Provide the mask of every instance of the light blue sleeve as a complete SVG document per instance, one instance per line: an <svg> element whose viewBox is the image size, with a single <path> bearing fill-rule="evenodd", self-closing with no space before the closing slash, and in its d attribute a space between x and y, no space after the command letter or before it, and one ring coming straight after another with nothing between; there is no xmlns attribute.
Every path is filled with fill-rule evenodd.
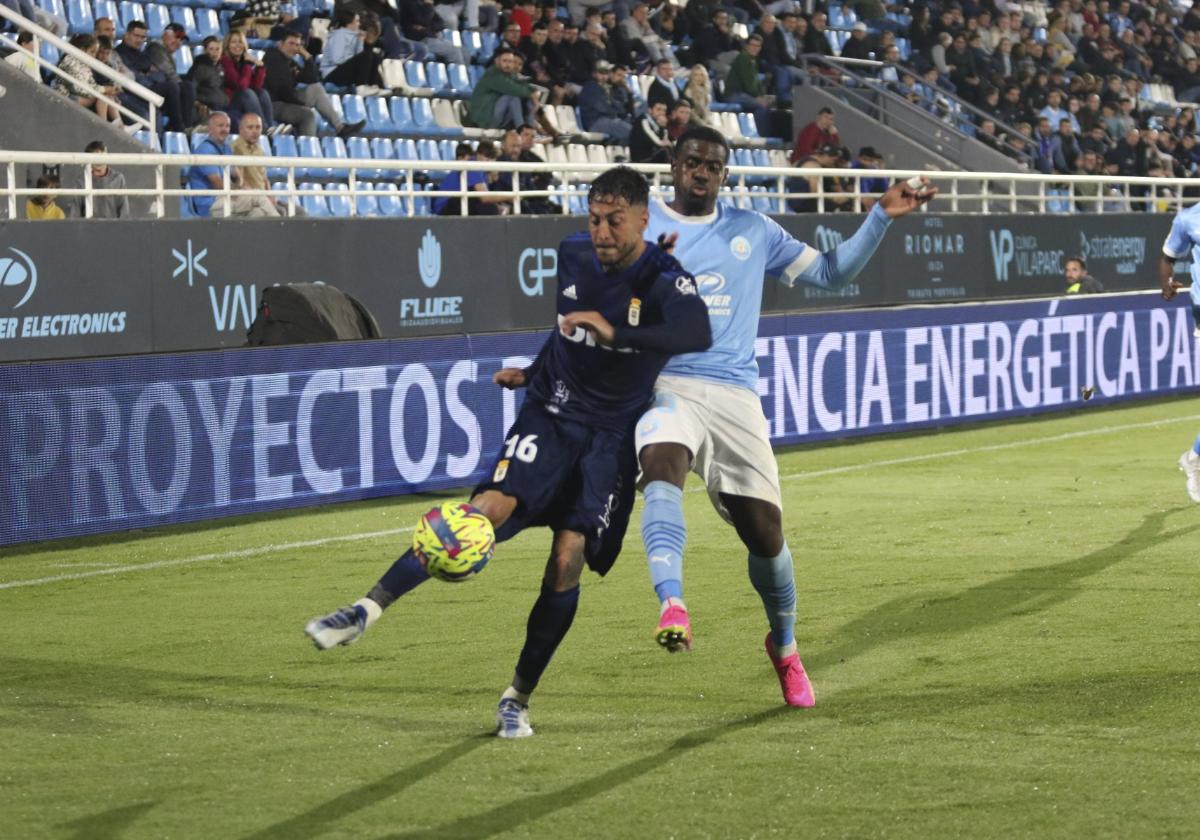
<svg viewBox="0 0 1200 840"><path fill-rule="evenodd" d="M822 253L809 246L789 271L795 270L794 279L790 282L781 276L791 286L796 278L813 286L829 289L839 288L854 279L861 271L876 251L886 232L891 221L880 205L876 204L855 234L827 253Z"/></svg>
<svg viewBox="0 0 1200 840"><path fill-rule="evenodd" d="M1163 245L1163 255L1173 259L1180 259L1186 256L1193 243L1186 223L1183 219L1181 214L1177 214L1174 219L1169 233Z"/></svg>

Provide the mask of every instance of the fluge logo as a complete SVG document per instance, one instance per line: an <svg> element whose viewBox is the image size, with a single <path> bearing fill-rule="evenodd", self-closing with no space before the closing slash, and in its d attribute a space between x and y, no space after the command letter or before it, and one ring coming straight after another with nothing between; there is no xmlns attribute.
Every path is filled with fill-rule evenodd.
<svg viewBox="0 0 1200 840"><path fill-rule="evenodd" d="M423 285L428 288L434 288L439 282L441 271L441 245L431 230L427 229L423 237L418 250L419 273Z"/></svg>
<svg viewBox="0 0 1200 840"><path fill-rule="evenodd" d="M31 298L37 287L37 266L27 254L11 246L7 250L17 255L19 259L6 256L0 256L0 288L7 290L12 289L17 292L22 285L26 286L23 296L12 308L17 310Z"/></svg>

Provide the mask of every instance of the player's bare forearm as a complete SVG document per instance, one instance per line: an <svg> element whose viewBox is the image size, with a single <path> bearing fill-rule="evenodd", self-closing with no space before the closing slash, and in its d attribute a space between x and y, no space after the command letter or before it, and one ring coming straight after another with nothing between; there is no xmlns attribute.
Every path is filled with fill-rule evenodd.
<svg viewBox="0 0 1200 840"><path fill-rule="evenodd" d="M1159 261L1159 277L1162 297L1166 300L1170 300L1175 297L1179 289L1184 288L1184 284L1174 281L1175 260L1162 254Z"/></svg>
<svg viewBox="0 0 1200 840"><path fill-rule="evenodd" d="M560 323L560 331L567 336L574 334L575 330L581 327L593 335L597 343L603 346L611 347L614 342L614 328L601 313L594 311L580 311L570 313L563 317Z"/></svg>

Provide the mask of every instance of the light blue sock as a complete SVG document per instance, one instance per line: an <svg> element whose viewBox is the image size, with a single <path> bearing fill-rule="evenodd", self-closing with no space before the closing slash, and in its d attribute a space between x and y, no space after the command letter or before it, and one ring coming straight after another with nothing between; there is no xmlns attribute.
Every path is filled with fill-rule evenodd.
<svg viewBox="0 0 1200 840"><path fill-rule="evenodd" d="M796 593L792 558L786 542L778 556L768 558L748 554L748 569L750 580L762 599L771 630L772 641L776 650L794 642L794 627L796 615Z"/></svg>
<svg viewBox="0 0 1200 840"><path fill-rule="evenodd" d="M1193 452L1200 456L1200 436L1198 436L1192 448Z"/></svg>
<svg viewBox="0 0 1200 840"><path fill-rule="evenodd" d="M683 555L687 533L682 508L682 490L667 481L652 481L644 489L645 506L643 516L642 533L651 578L660 602L670 597L682 598L682 575Z"/></svg>

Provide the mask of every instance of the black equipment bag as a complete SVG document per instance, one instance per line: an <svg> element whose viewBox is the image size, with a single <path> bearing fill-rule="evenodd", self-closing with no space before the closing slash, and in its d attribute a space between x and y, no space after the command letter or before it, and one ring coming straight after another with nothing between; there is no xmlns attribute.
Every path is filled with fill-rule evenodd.
<svg viewBox="0 0 1200 840"><path fill-rule="evenodd" d="M332 286L324 284L295 284L268 287L263 290L256 318L247 333L247 346L278 345L376 338L380 337L379 325L368 309L352 296Z"/></svg>

